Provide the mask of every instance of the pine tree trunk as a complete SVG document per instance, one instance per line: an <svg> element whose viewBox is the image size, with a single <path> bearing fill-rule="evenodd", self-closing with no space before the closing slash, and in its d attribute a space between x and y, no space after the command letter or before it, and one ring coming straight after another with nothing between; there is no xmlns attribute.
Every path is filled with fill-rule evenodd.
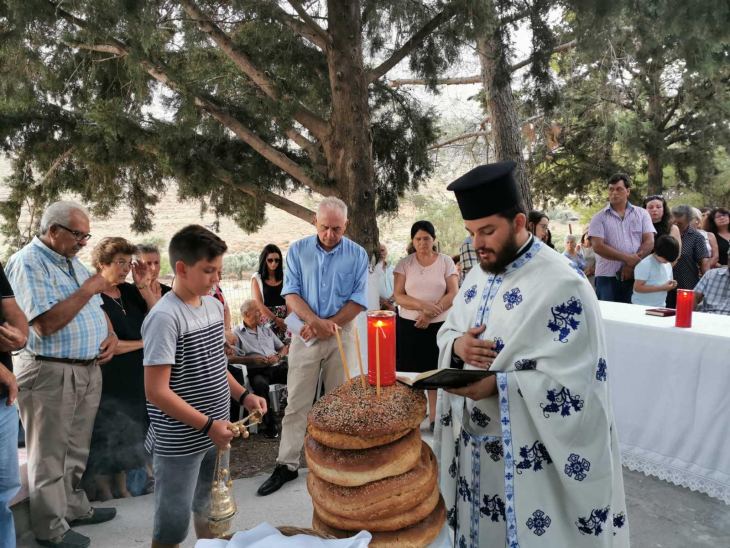
<svg viewBox="0 0 730 548"><path fill-rule="evenodd" d="M664 137L662 125L662 121L666 115L663 104L662 97L661 77L662 68L653 62L647 62L647 76L649 97L648 102L648 113L653 131L645 138L644 149L647 160L647 173L648 181L647 188L649 195L661 195L663 191L663 167Z"/></svg>
<svg viewBox="0 0 730 548"><path fill-rule="evenodd" d="M328 0L328 16L331 41L327 51L330 85L332 97L331 132L324 144L326 153L329 178L337 185L339 196L347 203L350 210L348 236L361 245L371 254L377 252L378 240L378 230L376 218L375 179L368 99L368 83L363 64L361 29L361 8L359 0Z"/></svg>
<svg viewBox="0 0 730 548"><path fill-rule="evenodd" d="M523 205L526 211L532 210L532 201L528 176L522 150L521 128L511 88L511 78L505 56L504 45L498 32L488 31L477 39L477 48L479 55L486 106L490 120L497 161L512 160L518 164L513 175L520 189Z"/></svg>
<svg viewBox="0 0 730 548"><path fill-rule="evenodd" d="M647 152L647 172L648 180L647 189L648 195L661 195L663 192L663 167L659 152Z"/></svg>

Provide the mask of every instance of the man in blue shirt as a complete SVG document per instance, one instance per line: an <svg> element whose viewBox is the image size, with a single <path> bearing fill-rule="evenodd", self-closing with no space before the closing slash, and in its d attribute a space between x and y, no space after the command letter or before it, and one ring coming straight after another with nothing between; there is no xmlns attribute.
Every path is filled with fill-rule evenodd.
<svg viewBox="0 0 730 548"><path fill-rule="evenodd" d="M90 539L69 527L103 522L113 518L116 512L114 508L92 508L80 484L86 465L93 426L101 394L102 382L100 366L112 358L118 339L101 305L100 293L110 288L110 284L99 274L91 275L75 256L90 240L88 215L80 205L62 201L50 205L41 218L40 235L12 256L6 266L7 277L15 291L17 303L25 314L31 327L25 351L20 354L16 363L19 408L26 435L31 526L39 545L63 548L82 548L90 544Z"/></svg>
<svg viewBox="0 0 730 548"><path fill-rule="evenodd" d="M288 309L298 316L305 324L298 336L294 336L290 347L288 381L288 402L282 425L281 442L275 470L257 491L259 495L268 495L298 476L299 458L305 436L307 415L314 401L318 379L321 374L327 393L345 380L335 334L337 329L341 329L341 337L348 363L354 363L356 357L353 319L367 307L367 281L368 257L364 249L343 235L347 226L347 205L337 198L327 197L320 203L315 220L317 234L293 243L287 254L287 269L282 290Z"/></svg>

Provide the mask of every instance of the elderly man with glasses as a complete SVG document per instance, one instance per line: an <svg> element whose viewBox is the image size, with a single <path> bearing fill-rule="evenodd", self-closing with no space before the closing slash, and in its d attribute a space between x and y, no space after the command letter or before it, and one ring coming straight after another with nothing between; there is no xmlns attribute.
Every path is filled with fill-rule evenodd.
<svg viewBox="0 0 730 548"><path fill-rule="evenodd" d="M63 201L50 204L40 220L40 235L11 257L6 267L7 276L16 294L16 300L28 319L30 326L27 345L16 363L19 408L26 435L31 525L38 543L43 546L66 547L84 547L90 544L89 538L71 529L75 525L99 523L112 519L117 512L112 508L92 508L80 484L86 465L93 425L100 399L102 384L100 366L112 358L118 340L101 305L100 293L110 288L109 282L99 274L91 275L76 257L90 239L88 214L79 204Z"/></svg>

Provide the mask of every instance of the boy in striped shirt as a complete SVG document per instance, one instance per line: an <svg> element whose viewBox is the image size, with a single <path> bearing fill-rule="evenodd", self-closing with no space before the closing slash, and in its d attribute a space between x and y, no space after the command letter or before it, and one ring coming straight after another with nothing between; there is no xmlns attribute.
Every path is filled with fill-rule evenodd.
<svg viewBox="0 0 730 548"><path fill-rule="evenodd" d="M152 452L155 481L155 514L152 548L177 546L186 539L192 507L197 538L212 538L207 521L217 449L227 448L233 436L228 419L229 401L231 396L250 411L257 409L266 412L266 400L247 392L227 370L227 360L224 349L224 317L221 303L209 295L210 289L219 282L223 255L227 249L225 242L212 232L198 225L190 225L177 232L170 241L169 256L175 275L172 291L163 296L149 313L142 326L144 346L145 386L150 424L146 442L147 449Z"/></svg>

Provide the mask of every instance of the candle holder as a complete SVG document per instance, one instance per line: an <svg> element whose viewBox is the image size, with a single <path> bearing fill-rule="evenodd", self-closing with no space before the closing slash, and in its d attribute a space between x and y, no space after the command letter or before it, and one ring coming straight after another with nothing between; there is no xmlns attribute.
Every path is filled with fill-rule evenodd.
<svg viewBox="0 0 730 548"><path fill-rule="evenodd" d="M692 313L694 305L694 293L692 290L682 289L677 289L675 326L681 328L690 328L692 324Z"/></svg>
<svg viewBox="0 0 730 548"><path fill-rule="evenodd" d="M396 381L395 369L396 353L396 336L395 331L396 315L394 311L368 311L367 316L368 350L368 383L376 387L393 385Z"/></svg>

